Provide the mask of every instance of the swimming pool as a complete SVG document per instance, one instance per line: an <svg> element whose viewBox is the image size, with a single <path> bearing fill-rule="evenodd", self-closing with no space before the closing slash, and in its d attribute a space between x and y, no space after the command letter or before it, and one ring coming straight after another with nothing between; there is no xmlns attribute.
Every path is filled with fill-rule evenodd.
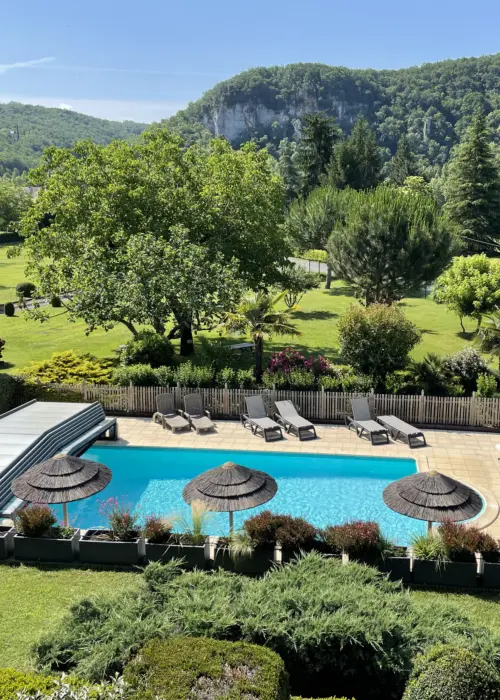
<svg viewBox="0 0 500 700"><path fill-rule="evenodd" d="M92 446L82 457L103 463L112 470L113 478L104 491L92 498L70 504L68 509L71 523L83 528L105 526L106 522L99 512L100 503L110 497L116 497L138 509L141 519L150 514L189 514L189 508L182 499L182 491L187 482L204 471L230 461L267 472L278 481L278 493L269 503L251 510L235 513L235 528L240 527L245 519L259 511L267 509L305 518L319 527L355 519L378 521L385 535L402 544L408 544L412 535L425 532L425 524L397 514L385 506L382 497L383 489L392 481L416 472L416 462L412 459L290 453L117 446ZM210 535L227 534L227 513L215 514L210 521Z"/></svg>

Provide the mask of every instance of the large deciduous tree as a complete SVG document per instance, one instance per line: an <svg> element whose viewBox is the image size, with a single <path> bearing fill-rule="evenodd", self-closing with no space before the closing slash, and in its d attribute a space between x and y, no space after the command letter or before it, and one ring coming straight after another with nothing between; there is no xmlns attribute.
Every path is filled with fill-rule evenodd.
<svg viewBox="0 0 500 700"><path fill-rule="evenodd" d="M297 151L296 164L302 172L303 178L301 195L306 195L319 185L323 176L325 176L332 156L334 146L340 138L341 132L334 119L321 112L302 115L301 120L300 138Z"/></svg>
<svg viewBox="0 0 500 700"><path fill-rule="evenodd" d="M367 120L362 117L357 120L349 137L336 146L328 172L328 180L334 187L343 188L347 187L357 190L366 190L377 186L380 181L380 174L382 163L375 134L370 128Z"/></svg>
<svg viewBox="0 0 500 700"><path fill-rule="evenodd" d="M307 198L296 200L289 209L285 223L285 229L290 240L296 250L318 249L326 250L328 241L335 227L343 223L349 199L352 193L348 190L340 191L330 187L322 187L314 189ZM327 290L331 285L331 268L328 262L326 285Z"/></svg>
<svg viewBox="0 0 500 700"><path fill-rule="evenodd" d="M491 144L491 131L487 126L484 114L480 113L475 115L449 166L445 189L446 201L445 207L451 219L457 223L461 235L465 237L465 243L470 251L489 251L500 241L500 177Z"/></svg>
<svg viewBox="0 0 500 700"><path fill-rule="evenodd" d="M17 230L19 221L29 207L32 201L31 197L22 186L14 184L11 180L0 179L0 231L13 230Z"/></svg>
<svg viewBox="0 0 500 700"><path fill-rule="evenodd" d="M43 189L22 224L30 274L42 296L62 298L70 317L85 319L89 331L123 322L135 335L137 324L148 324L161 335L173 321L172 337L181 337L181 354L192 352L192 329L213 327L237 302L243 285L252 287L277 281L277 269L285 264L288 254L278 227L282 217L283 195L281 178L273 173L268 153L249 146L235 152L225 140L214 140L209 147L194 146L184 151L181 139L160 128L145 135L139 145L116 141L105 147L82 141L72 149L47 149L42 165L31 176Z"/></svg>
<svg viewBox="0 0 500 700"><path fill-rule="evenodd" d="M452 265L437 279L434 292L434 298L436 302L447 306L449 310L458 315L463 332L466 331L462 320L468 317L476 320L478 330L480 326L483 314L489 314L495 310L500 303L500 261L496 259L490 259L484 253L471 256L455 258Z"/></svg>
<svg viewBox="0 0 500 700"><path fill-rule="evenodd" d="M351 193L347 199L343 218L335 227L328 243L329 262L335 275L352 287L357 297L367 306L373 303L391 303L419 289L436 278L450 262L456 249L457 241L451 225L441 214L437 203L431 198L418 194L405 192L393 187L383 186L369 192Z"/></svg>

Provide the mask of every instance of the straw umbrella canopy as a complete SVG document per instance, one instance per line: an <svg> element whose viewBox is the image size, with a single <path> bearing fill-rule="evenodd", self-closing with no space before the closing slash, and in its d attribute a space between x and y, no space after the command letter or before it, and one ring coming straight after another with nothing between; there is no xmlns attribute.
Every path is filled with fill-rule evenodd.
<svg viewBox="0 0 500 700"><path fill-rule="evenodd" d="M231 462L227 462L218 467L207 471L194 479L185 486L182 493L184 499L189 505L195 500L199 500L206 504L207 508L212 511L229 513L229 524L230 532L233 532L233 512L252 508L270 501L275 495L278 488L276 481L265 472L244 467Z"/></svg>
<svg viewBox="0 0 500 700"><path fill-rule="evenodd" d="M475 516L482 510L483 504L480 495L468 486L454 479L433 470L405 477L388 485L384 490L383 497L385 504L394 511L413 518L427 521L429 531L432 527L432 522L457 521L467 520Z"/></svg>
<svg viewBox="0 0 500 700"><path fill-rule="evenodd" d="M63 454L59 454L35 466L13 481L12 490L15 496L25 501L43 504L63 504L64 524L68 525L67 503L87 498L103 490L108 485L113 475L109 468L99 463Z"/></svg>

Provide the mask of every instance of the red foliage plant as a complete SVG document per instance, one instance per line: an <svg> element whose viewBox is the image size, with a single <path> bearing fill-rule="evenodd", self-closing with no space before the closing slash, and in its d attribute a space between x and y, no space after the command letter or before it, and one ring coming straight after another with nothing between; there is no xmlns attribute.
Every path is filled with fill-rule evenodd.
<svg viewBox="0 0 500 700"><path fill-rule="evenodd" d="M302 550L306 551L312 549L315 543L317 535L317 529L305 520L287 515L274 514L267 510L246 520L244 524L244 528L255 547L274 547L277 542L285 549Z"/></svg>
<svg viewBox="0 0 500 700"><path fill-rule="evenodd" d="M498 561L498 544L492 536L476 527L452 522L445 522L440 526L438 531L442 539L446 549L447 556L453 561L475 561L475 553L481 553L486 561L494 562Z"/></svg>
<svg viewBox="0 0 500 700"><path fill-rule="evenodd" d="M375 522L369 521L352 521L340 525L330 526L325 529L323 533L323 537L326 543L333 553L340 554L344 551L354 558L358 557L375 556L381 553L384 541L380 531L379 525Z"/></svg>

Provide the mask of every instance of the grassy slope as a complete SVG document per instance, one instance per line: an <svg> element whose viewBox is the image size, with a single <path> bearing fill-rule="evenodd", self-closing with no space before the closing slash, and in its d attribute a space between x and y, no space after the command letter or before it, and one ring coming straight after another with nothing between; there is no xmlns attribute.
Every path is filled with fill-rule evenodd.
<svg viewBox="0 0 500 700"><path fill-rule="evenodd" d="M32 667L30 648L43 634L52 630L73 603L87 596L107 593L116 594L125 589L138 584L138 576L133 573L63 569L53 571L24 566L18 567L1 566L0 571L0 586L2 601L0 608L0 666L20 669L28 669Z"/></svg>
<svg viewBox="0 0 500 700"><path fill-rule="evenodd" d="M60 310L50 310L54 317L49 323L42 323L24 319L22 314L10 318L0 315L0 337L7 341L4 356L5 363L4 370L18 370L32 360L47 359L54 351L74 349L79 352L87 352L101 356L111 356L114 348L128 339L131 333L119 326L108 332L99 330L86 337L84 322L69 323ZM278 350L288 345L308 353L320 353L338 361L336 327L339 319L351 304L357 303L342 282L335 282L331 290L320 289L311 291L302 299L299 310L294 314L296 323L303 335L298 338L276 338L265 344L268 351ZM402 305L409 318L423 330L423 339L413 353L417 360L429 352L444 354L458 350L469 342L461 336L458 318L428 298L413 298L402 301ZM6 248L0 248L0 303L15 298L15 285L25 279L23 258L7 259Z"/></svg>
<svg viewBox="0 0 500 700"><path fill-rule="evenodd" d="M114 594L132 586L137 586L139 581L137 574L105 571L93 571L66 569L58 570L39 569L35 567L18 567L0 566L0 587L2 598L0 609L0 666L27 669L33 667L29 649L43 634L54 629L71 604L89 595ZM414 591L411 595L421 598L425 597L437 604L446 600L457 604L461 610L477 623L497 632L500 626L500 598L499 594L481 595L459 594L440 592Z"/></svg>

